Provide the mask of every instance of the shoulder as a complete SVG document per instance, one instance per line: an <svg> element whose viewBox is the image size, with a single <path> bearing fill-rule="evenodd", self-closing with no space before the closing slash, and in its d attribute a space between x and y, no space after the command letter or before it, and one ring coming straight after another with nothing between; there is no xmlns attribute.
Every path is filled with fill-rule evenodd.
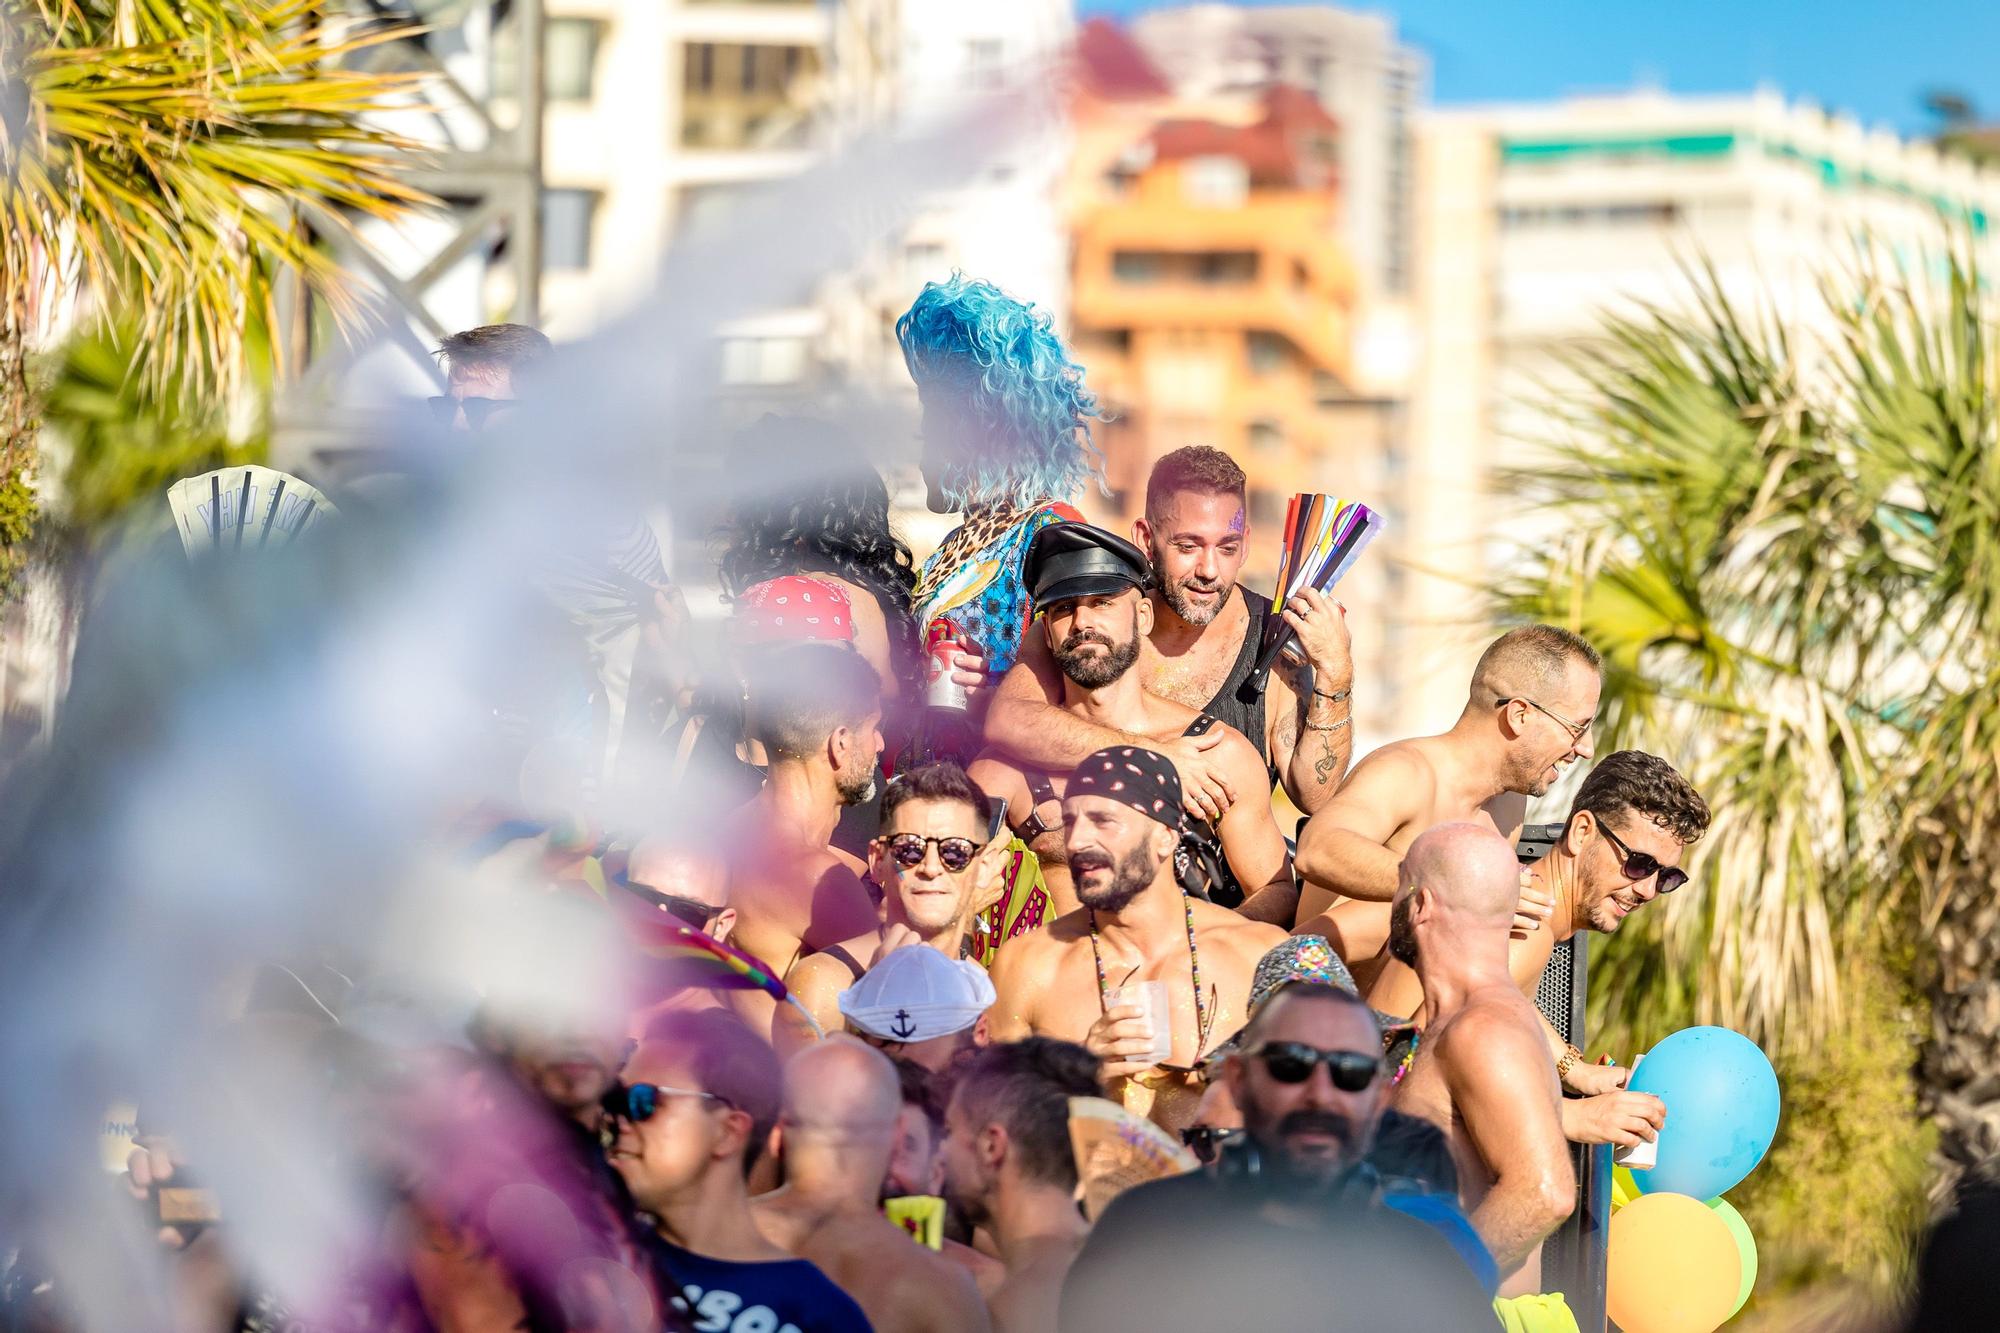
<svg viewBox="0 0 2000 1333"><path fill-rule="evenodd" d="M796 1260L799 1267L795 1269L796 1294L808 1302L812 1329L817 1333L872 1333L872 1326L857 1302L816 1266L805 1260Z"/></svg>
<svg viewBox="0 0 2000 1333"><path fill-rule="evenodd" d="M1435 783L1436 767L1424 742L1426 738L1416 738L1389 743L1377 749L1356 765L1349 783L1361 780L1401 780L1419 777L1427 783Z"/></svg>
<svg viewBox="0 0 2000 1333"><path fill-rule="evenodd" d="M1024 784L1023 774L1017 766L991 750L984 750L967 766L967 775L988 794L1009 795L1019 790Z"/></svg>
<svg viewBox="0 0 2000 1333"><path fill-rule="evenodd" d="M1288 933L1277 925L1249 920L1236 912L1197 900L1191 904L1198 929L1202 934L1211 935L1224 949L1255 961L1289 937Z"/></svg>
<svg viewBox="0 0 2000 1333"><path fill-rule="evenodd" d="M794 964L784 979L788 988L802 994L829 994L847 988L856 979L853 970L830 950L835 948L843 950L858 962L877 946L879 939L858 936L807 955Z"/></svg>
<svg viewBox="0 0 2000 1333"><path fill-rule="evenodd" d="M1101 1257L1124 1237L1185 1227L1201 1228L1211 1224L1203 1218L1219 1200L1215 1180L1203 1170L1140 1184L1117 1195L1094 1223L1077 1261L1080 1268L1086 1259Z"/></svg>
<svg viewBox="0 0 2000 1333"><path fill-rule="evenodd" d="M1477 1054L1484 1063L1496 1060L1512 1061L1529 1055L1549 1064L1544 1037L1534 1022L1532 1008L1520 993L1510 988L1490 988L1483 996L1472 999L1438 1036L1438 1056L1443 1061L1460 1052Z"/></svg>

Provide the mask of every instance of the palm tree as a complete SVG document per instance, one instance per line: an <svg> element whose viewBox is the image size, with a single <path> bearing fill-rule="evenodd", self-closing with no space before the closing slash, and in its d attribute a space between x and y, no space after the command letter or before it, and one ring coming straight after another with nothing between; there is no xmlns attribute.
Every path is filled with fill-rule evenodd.
<svg viewBox="0 0 2000 1333"><path fill-rule="evenodd" d="M149 393L199 411L226 402L246 374L245 330L270 321L278 279L295 277L348 329L362 313L361 297L303 224L342 227L353 217L394 218L425 200L398 179L399 160L411 146L370 117L408 101L412 76L343 69L343 58L403 34L394 28L350 28L322 19L322 0L23 0L0 18L0 285L0 585L18 571L30 522L38 399L29 354L70 317L137 333L137 383Z"/></svg>
<svg viewBox="0 0 2000 1333"><path fill-rule="evenodd" d="M2000 1152L2000 828L2000 358L1990 304L1969 258L1944 256L1933 279L1890 272L1864 251L1850 272L1826 276L1816 317L1789 325L1730 300L1709 268L1691 269L1688 307L1608 320L1603 338L1574 356L1578 386L1550 416L1543 465L1509 478L1518 491L1560 517L1564 535L1535 542L1492 590L1502 618L1543 618L1575 627L1606 653L1610 745L1634 745L1670 757L1710 798L1715 824L1693 856L1697 890L1671 898L1600 954L1593 976L1595 1019L1627 1037L1653 1038L1693 1021L1735 1026L1802 1068L1854 1033L1861 982L1887 968L1893 989L1928 1001L1928 1038L1881 1057L1914 1073L1918 1105L1936 1126L1938 1189Z"/></svg>

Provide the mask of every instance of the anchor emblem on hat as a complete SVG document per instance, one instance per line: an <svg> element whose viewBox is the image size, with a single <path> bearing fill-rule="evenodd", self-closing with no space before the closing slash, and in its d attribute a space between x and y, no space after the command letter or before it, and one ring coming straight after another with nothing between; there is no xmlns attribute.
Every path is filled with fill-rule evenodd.
<svg viewBox="0 0 2000 1333"><path fill-rule="evenodd" d="M890 1029L892 1035L900 1039L906 1040L914 1034L915 1028L906 1010L899 1008L895 1013Z"/></svg>

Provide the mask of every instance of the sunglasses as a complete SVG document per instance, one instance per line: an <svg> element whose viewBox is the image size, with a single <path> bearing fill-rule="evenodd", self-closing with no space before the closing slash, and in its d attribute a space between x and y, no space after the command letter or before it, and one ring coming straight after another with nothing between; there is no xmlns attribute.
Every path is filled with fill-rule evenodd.
<svg viewBox="0 0 2000 1333"><path fill-rule="evenodd" d="M513 400L472 397L433 396L427 400L436 421L441 425L450 426L454 421L459 410L463 409L469 426L475 431L481 429L495 412L515 406Z"/></svg>
<svg viewBox="0 0 2000 1333"><path fill-rule="evenodd" d="M1504 707L1514 702L1521 702L1538 711L1555 721L1565 729L1573 742L1578 741L1594 724L1595 718L1588 719L1580 723L1571 720L1549 709L1532 699L1525 697L1515 697L1499 699L1496 705Z"/></svg>
<svg viewBox="0 0 2000 1333"><path fill-rule="evenodd" d="M1196 1126L1183 1129L1180 1134L1182 1142L1202 1164L1213 1164L1218 1158L1223 1146L1245 1133L1242 1129L1221 1128L1206 1126Z"/></svg>
<svg viewBox="0 0 2000 1333"><path fill-rule="evenodd" d="M685 897L654 892L649 896L660 910L693 929L700 931L705 930L723 909Z"/></svg>
<svg viewBox="0 0 2000 1333"><path fill-rule="evenodd" d="M1623 842L1600 818L1596 826L1621 857L1621 869L1626 878L1635 882L1657 875L1656 892L1661 895L1672 893L1688 881L1688 873L1677 867L1663 867L1655 857L1648 853L1633 850Z"/></svg>
<svg viewBox="0 0 2000 1333"><path fill-rule="evenodd" d="M731 1105L726 1099L710 1092L646 1083L624 1084L620 1083L606 1092L599 1103L608 1115L636 1124L652 1119L666 1099L677 1096L712 1100L726 1107Z"/></svg>
<svg viewBox="0 0 2000 1333"><path fill-rule="evenodd" d="M970 865L981 847L971 839L960 837L930 837L909 833L901 833L887 837L885 843L896 864L906 869L914 869L923 863L929 846L936 845L941 863L948 872L960 872Z"/></svg>
<svg viewBox="0 0 2000 1333"><path fill-rule="evenodd" d="M1324 1064L1334 1087L1340 1091L1352 1093L1364 1090L1378 1077L1382 1062L1379 1056L1353 1051L1326 1051L1298 1042L1266 1043L1245 1055L1262 1061L1271 1077L1280 1083L1293 1085L1305 1083L1311 1076L1315 1065Z"/></svg>

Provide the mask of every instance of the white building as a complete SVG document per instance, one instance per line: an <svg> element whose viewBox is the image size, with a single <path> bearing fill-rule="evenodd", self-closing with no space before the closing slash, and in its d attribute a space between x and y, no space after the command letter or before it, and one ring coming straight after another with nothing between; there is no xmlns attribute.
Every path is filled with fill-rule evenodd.
<svg viewBox="0 0 2000 1333"><path fill-rule="evenodd" d="M1936 264L1943 245L1958 234L1991 266L2000 211L2000 175L1769 92L1728 98L1639 94L1536 105L1442 111L1427 116L1420 135L1417 311L1423 346L1404 467L1410 494L1424 499L1411 521L1432 577L1417 571L1406 586L1407 660L1415 679L1402 725L1411 732L1444 726L1461 704L1479 606L1469 586L1484 576L1503 539L1533 532L1534 516L1513 511L1491 482L1499 468L1533 465L1533 440L1565 386L1564 355L1603 326L1605 314L1652 305L1685 308L1693 295L1684 266L1707 259L1739 311L1768 307L1811 347L1819 278L1853 266L1865 237L1884 261L1914 267Z"/></svg>

